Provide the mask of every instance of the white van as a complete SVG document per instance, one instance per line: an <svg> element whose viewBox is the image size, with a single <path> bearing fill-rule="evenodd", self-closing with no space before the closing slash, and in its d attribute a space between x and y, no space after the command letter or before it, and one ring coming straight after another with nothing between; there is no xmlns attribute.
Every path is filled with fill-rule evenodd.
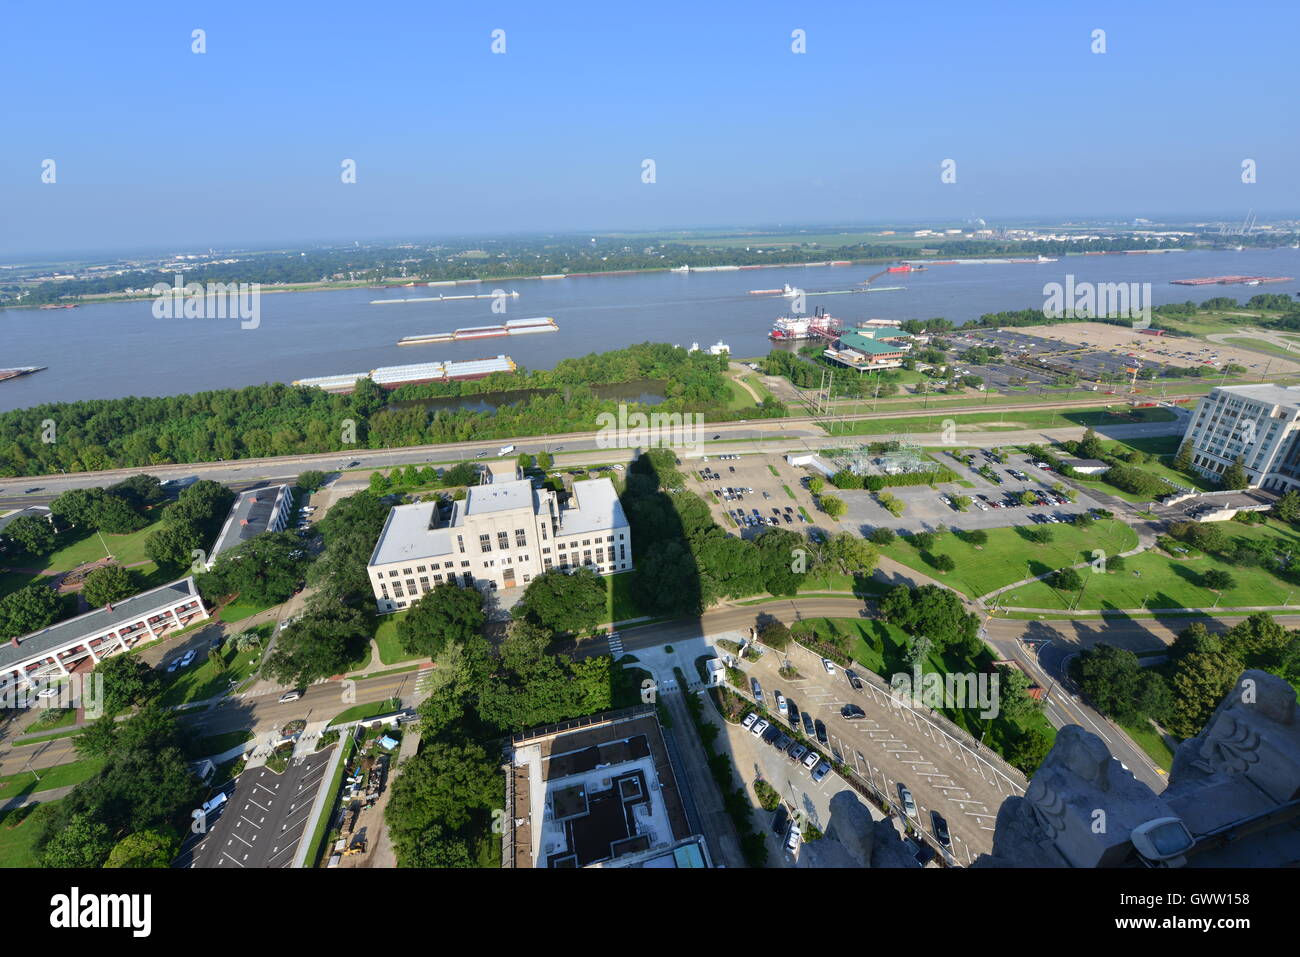
<svg viewBox="0 0 1300 957"><path fill-rule="evenodd" d="M192 818L197 819L210 815L227 802L227 795L223 792L221 792L198 808L192 812Z"/></svg>
<svg viewBox="0 0 1300 957"><path fill-rule="evenodd" d="M505 456L510 454L515 451L515 445L506 445L501 448L499 452L499 456Z"/></svg>

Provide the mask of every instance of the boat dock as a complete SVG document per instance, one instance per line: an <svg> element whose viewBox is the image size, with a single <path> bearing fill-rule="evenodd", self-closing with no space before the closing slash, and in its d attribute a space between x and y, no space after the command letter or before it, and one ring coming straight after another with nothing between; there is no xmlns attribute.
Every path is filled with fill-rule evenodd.
<svg viewBox="0 0 1300 957"><path fill-rule="evenodd" d="M1292 281L1292 277L1237 276L1220 276L1188 279L1172 280L1172 284L1197 286L1212 284L1228 285L1235 284L1254 285L1269 283Z"/></svg>

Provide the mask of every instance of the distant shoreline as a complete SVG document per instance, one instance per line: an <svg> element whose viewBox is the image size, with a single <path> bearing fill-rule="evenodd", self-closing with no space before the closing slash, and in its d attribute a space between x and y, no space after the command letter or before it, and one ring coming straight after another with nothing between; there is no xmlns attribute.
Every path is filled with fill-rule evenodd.
<svg viewBox="0 0 1300 957"><path fill-rule="evenodd" d="M408 286L404 283L377 283L342 281L336 282L274 285L260 284L260 292L266 294L367 289L430 288L427 280L419 280ZM73 300L59 300L53 303L12 304L0 304L0 309L39 309L43 306L58 305L90 305L127 302L150 301L155 298L152 294L137 295L106 294L89 296ZM564 274L564 278L594 278L605 276L645 275L672 271L673 267L656 266L637 269ZM467 276L456 280L433 280L439 283L479 281L483 283L543 280L538 274L488 277ZM859 265L866 265L899 261L895 255L835 261ZM917 256L916 260L932 260L936 261L989 258L981 255L969 254L952 256ZM1176 252L1207 251L1231 252L1230 249L1189 250L1180 248L1139 251L1143 255L1157 255ZM1094 253L1080 251L1059 253L1060 257L1079 257L1087 255L1131 255L1126 251L1109 251ZM764 264L760 268L800 268L814 264L801 262ZM1285 248L1281 245L1275 247L1252 247L1256 249ZM1005 258L1014 258L1019 253L1006 253Z"/></svg>

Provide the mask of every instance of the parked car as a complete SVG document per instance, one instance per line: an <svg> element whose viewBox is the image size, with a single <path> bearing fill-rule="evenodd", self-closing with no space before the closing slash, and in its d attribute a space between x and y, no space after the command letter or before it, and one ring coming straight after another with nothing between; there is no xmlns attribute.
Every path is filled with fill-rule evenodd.
<svg viewBox="0 0 1300 957"><path fill-rule="evenodd" d="M841 710L842 717L847 720L856 720L865 718L865 712L859 706L852 704L846 704Z"/></svg>
<svg viewBox="0 0 1300 957"><path fill-rule="evenodd" d="M845 674L848 679L851 686L856 690L862 690L863 684L859 676L852 669L845 669Z"/></svg>
<svg viewBox="0 0 1300 957"><path fill-rule="evenodd" d="M758 719L757 713L753 712L749 712L742 720L741 724L744 729L749 730Z"/></svg>
<svg viewBox="0 0 1300 957"><path fill-rule="evenodd" d="M279 699L279 703L285 703L295 701L302 697L302 692L296 689L283 693Z"/></svg>
<svg viewBox="0 0 1300 957"><path fill-rule="evenodd" d="M835 666L833 662L827 658L823 658L822 663L827 674L834 675L835 673Z"/></svg>
<svg viewBox="0 0 1300 957"><path fill-rule="evenodd" d="M784 716L788 715L787 701L780 691L775 691L775 699L778 712Z"/></svg>
<svg viewBox="0 0 1300 957"><path fill-rule="evenodd" d="M786 835L785 846L786 850L793 854L797 852L801 841L801 833L795 821L791 821Z"/></svg>
<svg viewBox="0 0 1300 957"><path fill-rule="evenodd" d="M934 834L940 845L947 849L951 849L951 839L948 827L944 818L936 811L931 811L931 817Z"/></svg>
<svg viewBox="0 0 1300 957"><path fill-rule="evenodd" d="M825 725L820 719L814 721L814 724L816 737L818 741L824 745L828 743L828 740Z"/></svg>
<svg viewBox="0 0 1300 957"><path fill-rule="evenodd" d="M815 729L812 717L807 711L804 711L801 716L802 722L805 732L808 737L815 737Z"/></svg>
<svg viewBox="0 0 1300 957"><path fill-rule="evenodd" d="M780 751L784 751L792 744L794 739L784 733L780 733L771 743L773 747Z"/></svg>
<svg viewBox="0 0 1300 957"><path fill-rule="evenodd" d="M824 760L812 771L812 780L816 783L820 783L832 769L831 765L828 761Z"/></svg>
<svg viewBox="0 0 1300 957"><path fill-rule="evenodd" d="M802 762L807 769L811 770L822 760L822 756L817 751L809 751L807 755L802 759Z"/></svg>
<svg viewBox="0 0 1300 957"><path fill-rule="evenodd" d="M789 748L788 753L792 760L798 762L808 751L807 747L800 743L796 743Z"/></svg>
<svg viewBox="0 0 1300 957"><path fill-rule="evenodd" d="M181 659L178 657L173 659L166 669L167 673L174 673L179 668Z"/></svg>
<svg viewBox="0 0 1300 957"><path fill-rule="evenodd" d="M751 678L751 686L753 697L760 703L764 701L763 691L757 678Z"/></svg>
<svg viewBox="0 0 1300 957"><path fill-rule="evenodd" d="M906 816L914 818L917 814L917 808L912 794L908 788L900 782L897 786L900 800Z"/></svg>
<svg viewBox="0 0 1300 957"><path fill-rule="evenodd" d="M792 727L798 728L800 721L800 712L793 700L787 698L787 707L788 711L787 718Z"/></svg>
<svg viewBox="0 0 1300 957"><path fill-rule="evenodd" d="M776 810L773 820L772 829L773 833L780 835L784 834L789 824L789 814L785 805L781 804Z"/></svg>
<svg viewBox="0 0 1300 957"><path fill-rule="evenodd" d="M759 719L750 729L753 734L759 736L770 726L768 721L764 719Z"/></svg>
<svg viewBox="0 0 1300 957"><path fill-rule="evenodd" d="M192 649L184 654L179 663L180 667L187 667L194 659L196 655L196 650Z"/></svg>

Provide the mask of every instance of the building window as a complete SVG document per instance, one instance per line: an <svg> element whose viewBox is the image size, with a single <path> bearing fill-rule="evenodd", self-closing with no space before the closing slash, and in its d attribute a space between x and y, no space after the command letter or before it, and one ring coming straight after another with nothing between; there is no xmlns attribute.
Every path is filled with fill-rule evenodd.
<svg viewBox="0 0 1300 957"><path fill-rule="evenodd" d="M524 529L515 529L515 541L516 547L526 547L526 537Z"/></svg>
<svg viewBox="0 0 1300 957"><path fill-rule="evenodd" d="M420 573L426 572L426 566L418 566L416 570ZM434 567L437 568L436 564Z"/></svg>
<svg viewBox="0 0 1300 957"><path fill-rule="evenodd" d="M492 548L490 534L485 533L480 535L480 551L484 553L491 552Z"/></svg>
<svg viewBox="0 0 1300 957"><path fill-rule="evenodd" d="M619 557L620 561L626 560L625 545L619 544Z"/></svg>
<svg viewBox="0 0 1300 957"><path fill-rule="evenodd" d="M458 549L461 554L465 553L465 548L462 536L458 535L457 540Z"/></svg>
<svg viewBox="0 0 1300 957"><path fill-rule="evenodd" d="M402 570L403 576L409 576L413 573L412 569L408 567Z"/></svg>
<svg viewBox="0 0 1300 957"><path fill-rule="evenodd" d="M497 532L498 546L502 550L507 550L509 547L509 537L508 532L504 531Z"/></svg>

